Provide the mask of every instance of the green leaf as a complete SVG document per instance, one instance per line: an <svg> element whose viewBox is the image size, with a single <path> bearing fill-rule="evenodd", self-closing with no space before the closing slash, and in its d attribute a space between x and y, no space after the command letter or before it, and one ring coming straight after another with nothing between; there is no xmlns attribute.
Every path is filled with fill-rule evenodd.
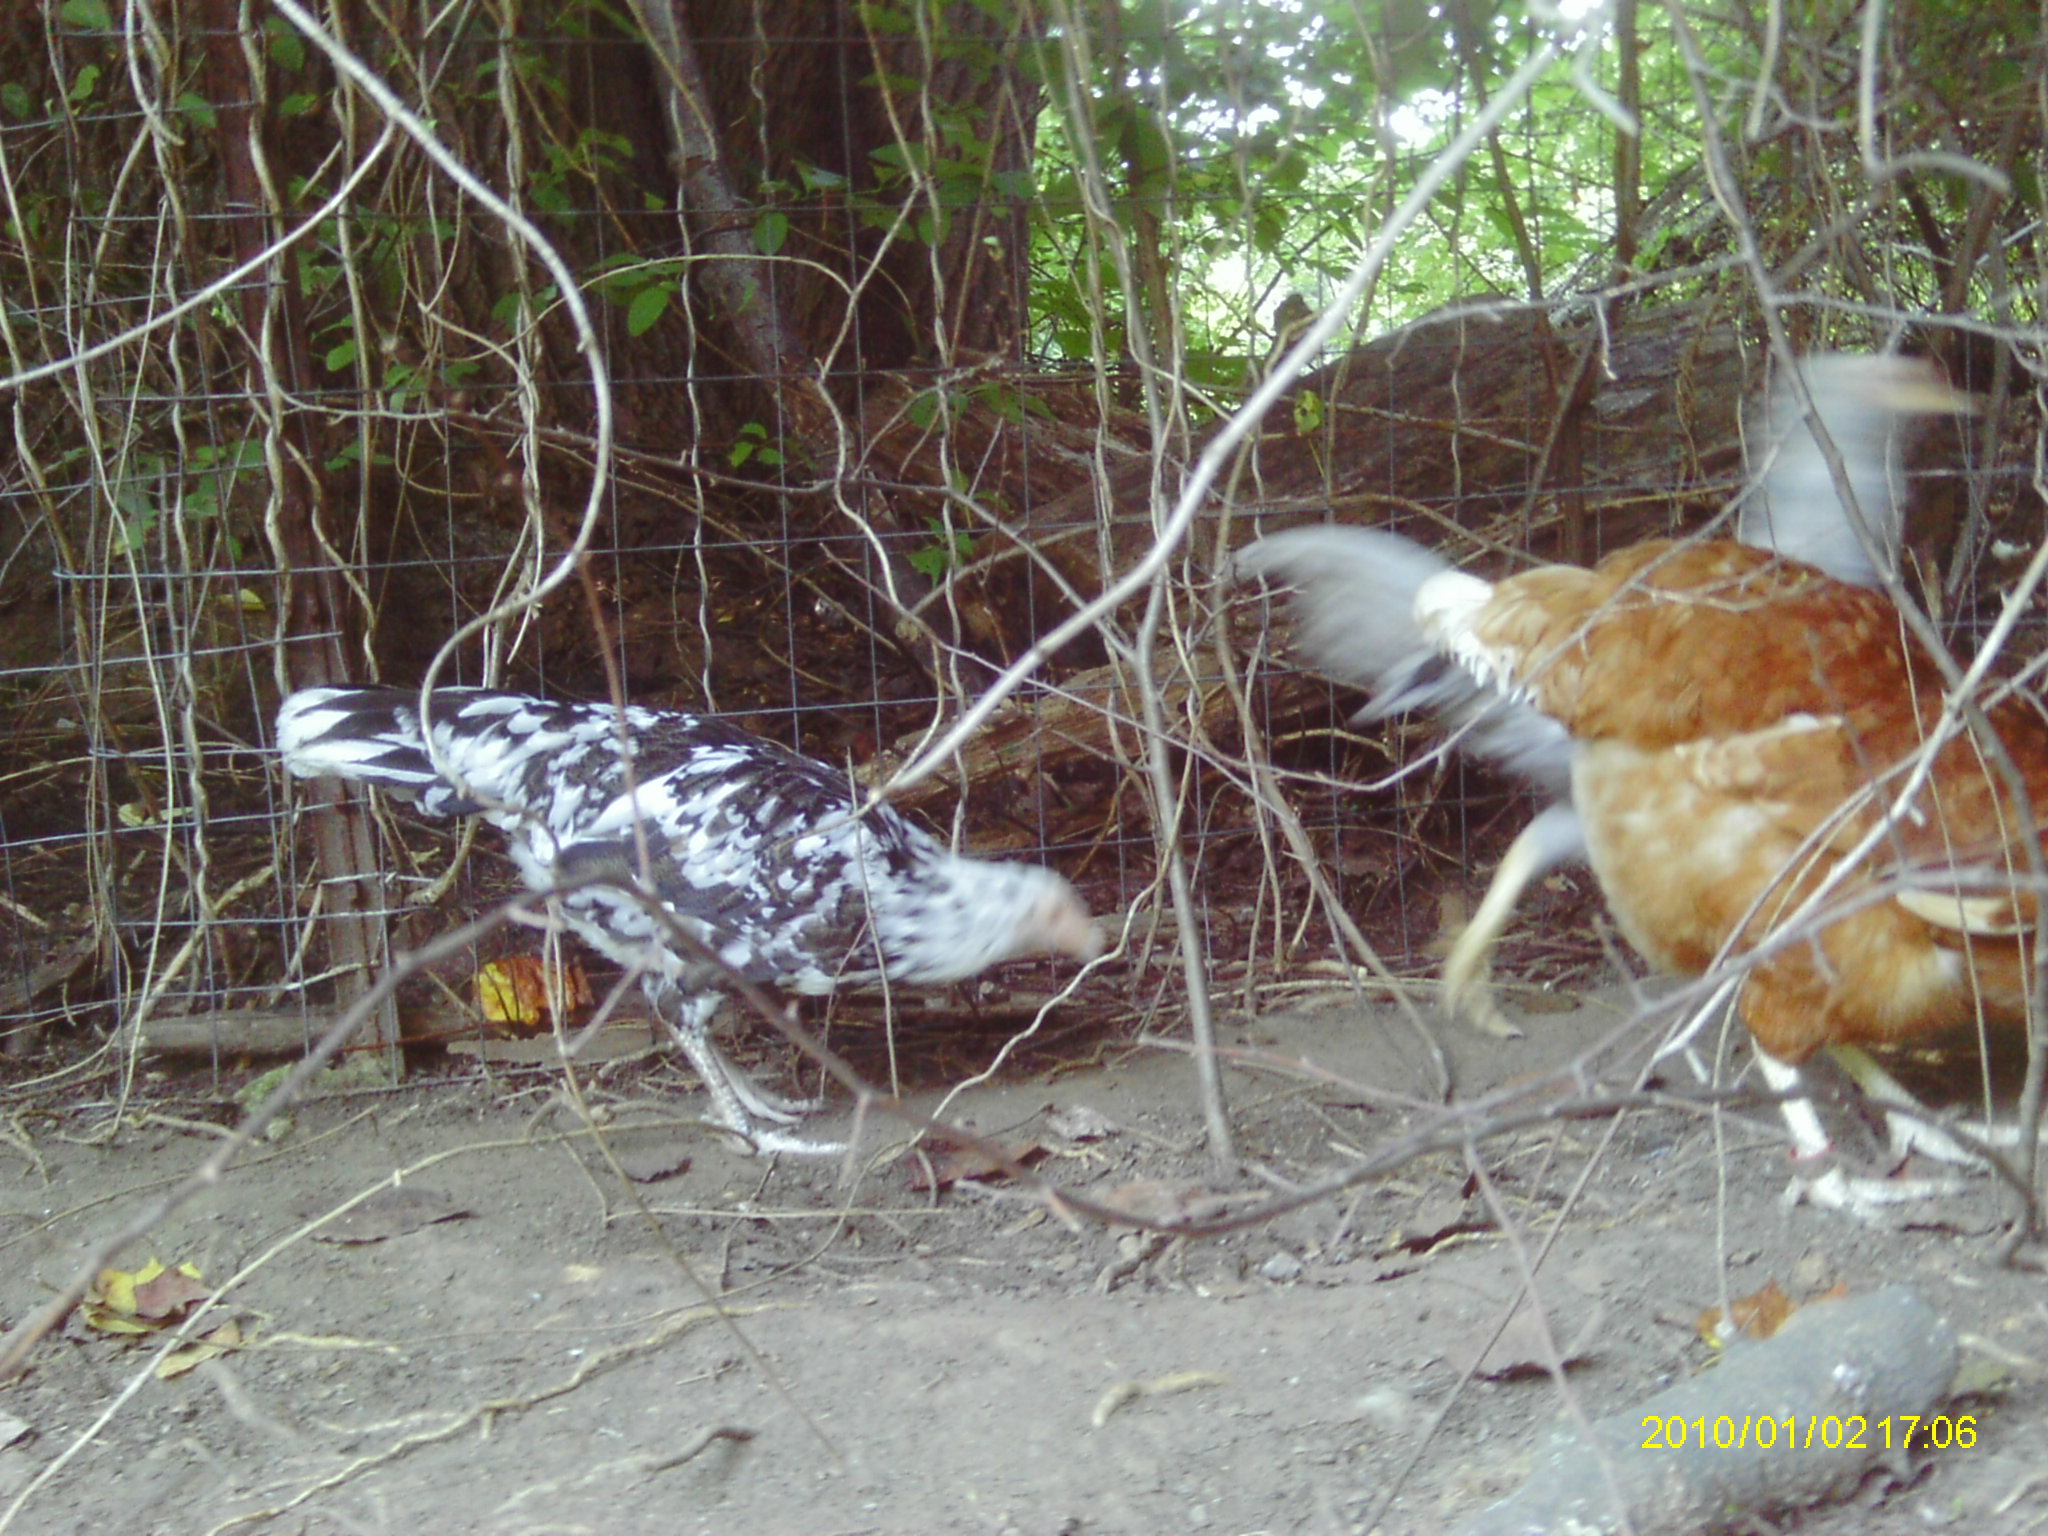
<svg viewBox="0 0 2048 1536"><path fill-rule="evenodd" d="M139 551L147 541L160 516L160 509L155 501L146 495L134 484L118 487L114 497L116 512L125 546L130 553Z"/></svg>
<svg viewBox="0 0 2048 1536"><path fill-rule="evenodd" d="M280 117L292 118L309 114L317 109L321 100L320 93L308 91L288 94L280 100L278 110Z"/></svg>
<svg viewBox="0 0 2048 1536"><path fill-rule="evenodd" d="M938 420L943 401L938 390L925 390L913 397L906 406L906 416L921 431L929 431Z"/></svg>
<svg viewBox="0 0 2048 1536"><path fill-rule="evenodd" d="M68 100L74 104L79 104L89 99L96 89L101 72L99 66L87 64L80 69L68 94Z"/></svg>
<svg viewBox="0 0 2048 1536"><path fill-rule="evenodd" d="M766 429L758 423L747 423L740 428L737 438L729 452L729 463L736 468L743 466L765 446Z"/></svg>
<svg viewBox="0 0 2048 1536"><path fill-rule="evenodd" d="M915 29L915 21L910 12L896 7L877 4L864 4L857 7L857 13L866 26L879 33L907 34Z"/></svg>
<svg viewBox="0 0 2048 1536"><path fill-rule="evenodd" d="M114 29L110 9L104 0L65 0L59 11L61 19L68 25L84 30L105 32Z"/></svg>
<svg viewBox="0 0 2048 1536"><path fill-rule="evenodd" d="M353 365L359 354L358 344L351 338L329 349L323 360L327 370L338 372L348 369Z"/></svg>
<svg viewBox="0 0 2048 1536"><path fill-rule="evenodd" d="M934 538L949 547L952 558L957 562L963 563L972 558L974 546L972 533L963 529L954 529L949 536L944 519L935 515L927 515L926 523Z"/></svg>
<svg viewBox="0 0 2048 1536"><path fill-rule="evenodd" d="M270 16L265 23L270 61L286 72L296 72L304 68L307 60L306 44L302 35L281 16Z"/></svg>
<svg viewBox="0 0 2048 1536"><path fill-rule="evenodd" d="M753 233L754 245L764 255L773 256L780 252L788 236L790 222L787 215L780 212L771 211L763 215L755 225Z"/></svg>
<svg viewBox="0 0 2048 1536"><path fill-rule="evenodd" d="M26 120L35 108L33 98L27 88L17 81L0 82L0 110L10 117L19 120Z"/></svg>
<svg viewBox="0 0 2048 1536"><path fill-rule="evenodd" d="M670 300L670 290L664 285L651 285L640 290L632 299L628 307L627 325L630 336L639 337L651 330L667 310Z"/></svg>
<svg viewBox="0 0 2048 1536"><path fill-rule="evenodd" d="M1054 419L1052 411L1044 400L1012 390L999 384L988 384L975 388L972 398L992 409L1004 421L1012 425L1023 425L1028 414L1048 420Z"/></svg>
<svg viewBox="0 0 2048 1536"><path fill-rule="evenodd" d="M190 122L203 130L211 131L217 127L217 116L210 102L193 92L184 92L177 97L176 106Z"/></svg>
<svg viewBox="0 0 2048 1536"><path fill-rule="evenodd" d="M384 385L387 395L387 402L393 410L402 411L407 409L419 387L420 377L419 370L410 363L394 362L387 369Z"/></svg>
<svg viewBox="0 0 2048 1536"><path fill-rule="evenodd" d="M495 321L509 330L520 321L523 307L521 294L515 291L507 293L494 302L491 313ZM550 283L533 292L531 296L536 313L543 312L552 307L558 297L558 289Z"/></svg>
<svg viewBox="0 0 2048 1536"><path fill-rule="evenodd" d="M1324 401L1316 390L1304 388L1296 396L1293 403L1293 418L1297 435L1308 436L1320 431L1325 421Z"/></svg>
<svg viewBox="0 0 2048 1536"><path fill-rule="evenodd" d="M974 552L973 535L963 529L949 531L943 517L927 514L925 523L934 540L933 544L910 553L907 558L911 567L934 582L942 580L956 567L970 560Z"/></svg>

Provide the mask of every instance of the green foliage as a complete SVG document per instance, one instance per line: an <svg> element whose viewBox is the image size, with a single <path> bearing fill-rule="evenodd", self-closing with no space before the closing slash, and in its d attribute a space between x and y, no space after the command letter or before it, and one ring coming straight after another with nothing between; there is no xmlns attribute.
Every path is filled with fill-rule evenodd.
<svg viewBox="0 0 2048 1536"><path fill-rule="evenodd" d="M167 514L175 510L189 526L218 520L228 511L237 488L244 476L262 472L266 466L262 443L248 440L219 443L196 439L180 460L150 449L132 454L122 475L108 486L118 544L131 556L144 550Z"/></svg>
<svg viewBox="0 0 2048 1536"><path fill-rule="evenodd" d="M630 161L634 146L621 134L586 126L567 143L550 140L542 145L541 165L529 175L527 193L534 206L549 215L562 216L597 205L595 187Z"/></svg>
<svg viewBox="0 0 2048 1536"><path fill-rule="evenodd" d="M973 539L971 534L963 530L949 530L944 520L937 515L928 515L924 521L935 542L910 553L907 558L911 567L935 583L944 579L951 571L973 559Z"/></svg>
<svg viewBox="0 0 2048 1536"><path fill-rule="evenodd" d="M82 31L95 32L109 32L115 29L110 7L105 0L65 0L57 12L65 25Z"/></svg>
<svg viewBox="0 0 2048 1536"><path fill-rule="evenodd" d="M1123 353L1131 321L1082 195L1085 140L1094 144L1123 239L1142 238L1151 214L1164 244L1155 259L1173 274L1182 368L1188 376L1227 390L1268 350L1272 307L1290 290L1316 300L1346 276L1385 215L1467 118L1536 44L1536 30L1520 4L1467 0L1462 34L1430 0L1387 0L1371 8L1308 0L1301 5L1195 9L1164 16L1156 6L1123 3L1115 29L1096 33L1098 73L1074 99L1049 57L1037 69L1053 86L1053 108L1039 122L1032 295L1033 347L1051 358ZM1526 231L1541 269L1558 279L1607 259L1613 238L1614 127L1559 68L1497 134L1498 162L1485 150L1433 202L1427 218L1396 250L1374 291L1367 329L1385 329L1457 298L1528 293L1518 241ZM1667 112L1642 143L1642 198L1652 200L1675 178L1697 176L1699 134L1681 61L1659 15L1643 10L1643 97ZM1715 37L1716 65L1745 78L1744 33ZM1112 285L1099 296L1076 279L1098 269Z"/></svg>
<svg viewBox="0 0 2048 1536"><path fill-rule="evenodd" d="M753 239L756 248L762 255L773 256L781 251L788 237L790 223L787 213L772 210L761 215L754 226Z"/></svg>
<svg viewBox="0 0 2048 1536"><path fill-rule="evenodd" d="M935 388L922 391L912 397L905 407L906 416L921 432L929 432L938 424L943 414L949 417L962 398L954 393Z"/></svg>
<svg viewBox="0 0 2048 1536"><path fill-rule="evenodd" d="M404 290L406 269L414 243L422 239L451 239L454 229L444 221L397 216L366 208L331 217L323 223L316 240L301 246L294 255L294 270L302 293L316 304L338 300L344 294L350 274L372 299L395 309ZM320 190L296 178L291 184L292 197L302 204L316 200Z"/></svg>
<svg viewBox="0 0 2048 1536"><path fill-rule="evenodd" d="M297 73L305 69L307 62L307 45L302 35L282 16L267 16L263 22L268 59L275 67L287 73Z"/></svg>
<svg viewBox="0 0 2048 1536"><path fill-rule="evenodd" d="M494 302L491 312L494 321L509 333L521 323L527 300L517 291L504 294ZM550 283L535 290L532 295L533 305L540 310L551 308L559 298L559 290Z"/></svg>
<svg viewBox="0 0 2048 1536"><path fill-rule="evenodd" d="M668 308L674 290L671 285L655 283L642 288L634 294L627 307L629 335L637 337L651 330Z"/></svg>
<svg viewBox="0 0 2048 1536"><path fill-rule="evenodd" d="M750 462L757 462L766 467L779 467L784 463L783 454L770 443L767 428L761 424L749 422L740 428L737 438L729 453L729 461L734 468L740 468Z"/></svg>
<svg viewBox="0 0 2048 1536"><path fill-rule="evenodd" d="M196 442L185 461L188 483L183 503L184 514L192 518L208 518L218 516L227 508L239 476L263 470L266 465L262 443L251 441L232 441L225 444Z"/></svg>
<svg viewBox="0 0 2048 1536"><path fill-rule="evenodd" d="M626 309L628 334L637 337L654 328L680 294L683 263L672 260L646 261L623 255L600 261L589 285L606 301Z"/></svg>
<svg viewBox="0 0 2048 1536"><path fill-rule="evenodd" d="M212 132L217 126L217 118L212 105L195 92L181 92L176 101L177 109L189 125L201 131Z"/></svg>
<svg viewBox="0 0 2048 1536"><path fill-rule="evenodd" d="M1037 396L1014 390L999 382L991 382L978 386L970 392L970 397L991 409L1005 422L1014 426L1023 425L1027 416L1034 416L1044 420L1053 420L1053 412L1046 402Z"/></svg>

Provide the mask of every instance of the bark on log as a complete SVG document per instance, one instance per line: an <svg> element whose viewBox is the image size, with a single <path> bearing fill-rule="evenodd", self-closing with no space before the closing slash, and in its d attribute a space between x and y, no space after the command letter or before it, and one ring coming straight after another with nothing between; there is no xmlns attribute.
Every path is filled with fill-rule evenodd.
<svg viewBox="0 0 2048 1536"><path fill-rule="evenodd" d="M1558 329L1544 309L1490 304L1440 313L1381 337L1303 379L1268 415L1238 478L1229 550L1250 539L1265 515L1399 526L1463 562L1479 549L1558 558L1566 529L1554 503L1561 488L1550 461L1584 348L1603 346L1590 328ZM1594 360L1577 430L1578 493L1593 554L1670 530L1673 498L1716 485L1731 491L1740 462L1738 414L1762 375L1744 360L1736 331L1718 311L1701 305L1631 311ZM1113 470L1110 501L1121 510L1111 535L1118 570L1136 560L1150 541L1149 464ZM1027 525L1040 538L1093 520L1096 491L1085 487L1036 508ZM1069 540L1054 557L1080 591L1100 590L1089 542ZM1197 554L1215 558L1214 533L1197 533ZM1313 394L1321 410L1297 412L1294 406ZM1320 419L1320 425L1304 436L1296 422Z"/></svg>
<svg viewBox="0 0 2048 1536"><path fill-rule="evenodd" d="M1721 1366L1591 1425L1592 1443L1574 1429L1558 1430L1524 1486L1459 1527L1455 1536L1603 1536L1630 1528L1639 1536L1697 1536L1751 1525L1759 1516L1847 1495L1884 1451L1888 1424L1892 1453L1898 1453L1909 1415L1923 1418L1912 1447L1931 1444L1924 1418L1948 1390L1958 1362L1954 1329L1914 1292L1896 1285L1847 1301L1812 1305L1795 1314L1772 1340L1732 1346ZM1848 1447L1849 1429L1862 1423L1861 1448ZM1743 1443L1722 1448L1714 1441L1741 1436Z"/></svg>

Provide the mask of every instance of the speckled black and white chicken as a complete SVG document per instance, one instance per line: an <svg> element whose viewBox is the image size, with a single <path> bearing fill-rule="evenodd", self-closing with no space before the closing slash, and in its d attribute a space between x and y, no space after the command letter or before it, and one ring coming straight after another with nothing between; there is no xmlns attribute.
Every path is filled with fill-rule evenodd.
<svg viewBox="0 0 2048 1536"><path fill-rule="evenodd" d="M711 717L633 707L554 702L496 690L446 686L432 693L429 733L422 733L417 692L384 687L321 687L289 695L278 714L277 744L290 774L365 782L414 800L430 815L479 814L502 831L526 884L543 892L602 871L639 872L644 844L646 886L676 923L748 979L813 995L881 977L896 985L938 985L963 979L1005 960L1048 953L1091 959L1102 945L1084 902L1068 882L1048 868L958 856L886 804L860 815L861 795L845 774ZM802 1109L768 1097L718 1051L708 1032L727 983L717 968L686 952L643 901L612 883L576 885L559 899L571 928L605 956L641 970L644 990L707 1086L716 1118L764 1151L827 1152L838 1149L756 1126L756 1119L792 1124Z"/></svg>

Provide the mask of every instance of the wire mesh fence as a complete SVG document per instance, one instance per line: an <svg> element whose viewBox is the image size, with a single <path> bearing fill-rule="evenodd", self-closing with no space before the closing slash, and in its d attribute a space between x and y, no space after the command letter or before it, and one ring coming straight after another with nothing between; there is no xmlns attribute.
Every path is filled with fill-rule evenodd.
<svg viewBox="0 0 2048 1536"><path fill-rule="evenodd" d="M1106 1027L1177 1025L1193 988L1250 1008L1274 980L1338 958L1426 975L1463 892L1521 820L1502 790L1405 727L1349 727L1351 698L1276 661L1259 601L1229 580L1229 554L1257 530L1328 517L1404 529L1483 569L1600 551L1709 520L1741 485L1739 406L1763 387L1758 291L1740 267L1687 268L1648 304L1594 288L1555 303L1475 303L1417 318L1380 290L1286 387L1176 545L1160 544L1189 465L1301 325L1280 297L1327 298L1389 200L1371 157L1257 197L1222 152L1156 184L1114 111L1144 101L1157 124L1226 145L1257 123L1176 119L1132 59L1081 87L1086 38L975 13L901 27L841 6L623 28L580 6L500 24L406 26L385 12L109 11L79 3L15 25L9 51L23 89L0 102L13 434L4 493L11 719L0 799L0 927L11 1071L30 1083L133 1078L148 1041L225 1069L251 1048L305 1043L390 955L516 887L494 846L376 803L346 811L284 787L267 748L284 690L331 679L466 682L717 713L851 773L971 849L1044 859L1076 880L1122 941L1075 1001ZM2032 512L1997 463L1961 464L1956 438L1933 445L1929 500L1977 495L1926 558L1958 621L1989 548L2030 540ZM508 933L409 994L385 1028L437 1039L482 1027L463 972L526 938ZM1478 245L1414 225L1382 271L1413 274L1431 237L1474 279L1488 270ZM917 761L995 685L1004 700L940 762ZM1697 230L1705 188L1675 182L1662 230ZM1552 946L1552 970L1606 963L1591 936ZM1425 135L1395 160L1404 174L1447 153ZM1158 569L1111 603L1101 595L1155 553ZM1865 317L1838 322L1833 340L1882 341ZM1177 849L1192 882L1177 904L1168 875ZM1583 882L1558 897L1583 920Z"/></svg>
<svg viewBox="0 0 2048 1536"><path fill-rule="evenodd" d="M1493 972L1526 1021L1548 988L1588 1005L1554 1053L1478 1035L1441 1008L1447 951L1552 785L1499 776L1432 717L1361 718L1362 694L1305 667L1281 598L1244 572L1254 538L1322 522L1393 530L1486 577L1733 526L1759 481L1759 404L1799 354L1906 350L1976 398L1977 414L1928 420L1906 454L1907 537L1885 611L1925 625L1944 706L2039 712L2043 581L2038 76L2039 17L2002 4L1801 16L1459 5L1092 7L830 0L405 4L64 0L0 15L0 880L0 1150L43 1182L0 1212L0 1383L148 1241L191 1252L268 1353L220 1387L205 1488L176 1469L143 1365L119 1388L106 1353L43 1350L19 1407L45 1434L24 1470L0 1415L0 1533L58 1506L75 1522L319 1520L640 1529L620 1490L752 1428L677 1437L655 1408L751 1425L757 1385L822 1406L866 1466L834 1487L802 1435L700 1485L703 1521L974 1530L961 1485L1052 1521L1047 1469L1076 1470L1073 1527L1440 1529L1498 1470L1513 1380L1567 1400L1669 1382L1673 1300L1772 1264L1805 1289L1954 1262L1936 1246L1820 1243L1782 1219L1784 1129L1732 1083L1745 1035L1718 1001L1821 929L1808 912L1658 992L1581 863L1523 892ZM1106 955L1022 961L932 991L844 985L801 1004L838 1059L735 1028L732 1052L765 1083L827 1089L865 1163L747 1162L676 1104L702 1104L626 966L569 944L499 831L280 768L275 718L294 689L427 681L708 715L792 749L971 854L1051 866L1097 914ZM1241 1350L1229 1422L1158 1419L1158 1489L1118 1506L1135 1464L1104 1425L1139 1399L1220 1390L1220 1368L1100 1386L1087 1444L1065 1393L1134 1337L1086 1313L1126 1284L1190 1303L1147 1334ZM461 1153L481 1227L386 1260L315 1249L379 1187L451 1167ZM676 1298L733 1328L743 1285L840 1300L877 1274L913 1281L835 1340L778 1302L735 1373L725 1335L680 1379L684 1316L620 1341ZM326 1049L362 1064L327 1128L245 1156ZM954 1388L1020 1299L1015 1400L987 1434ZM1291 1335L1218 1327L1210 1304L1304 1279ZM962 1194L963 1101L1040 1139L970 1147L1011 1189ZM1955 1288L1984 1337L2040 1310L2021 1275ZM1584 1282L1592 1322L1498 1352L1494 1341ZM1981 881L2018 911L2048 883L2034 836ZM1960 884L1935 916L2022 970L2037 961L2017 923L1972 934ZM685 1129L652 1194L605 1138ZM1112 1090L1164 1059L1186 1077L1103 1134ZM2025 1167L1975 1207L2039 1233ZM1432 1438L1492 1459L1417 1496ZM874 1473L932 1466L926 1505L899 1516ZM1976 1095L2039 1117L2044 1061L2036 1017L2027 1086ZM575 1447L520 1415L578 1392ZM1039 1089L1111 1059L1092 1104ZM1609 1372L1589 1389L1564 1366L1594 1336ZM555 1052L608 1018L610 1056ZM1919 1484L1962 1506L1952 1457ZM962 1318L918 1310L957 1282ZM587 1459L617 1420L625 1460Z"/></svg>

